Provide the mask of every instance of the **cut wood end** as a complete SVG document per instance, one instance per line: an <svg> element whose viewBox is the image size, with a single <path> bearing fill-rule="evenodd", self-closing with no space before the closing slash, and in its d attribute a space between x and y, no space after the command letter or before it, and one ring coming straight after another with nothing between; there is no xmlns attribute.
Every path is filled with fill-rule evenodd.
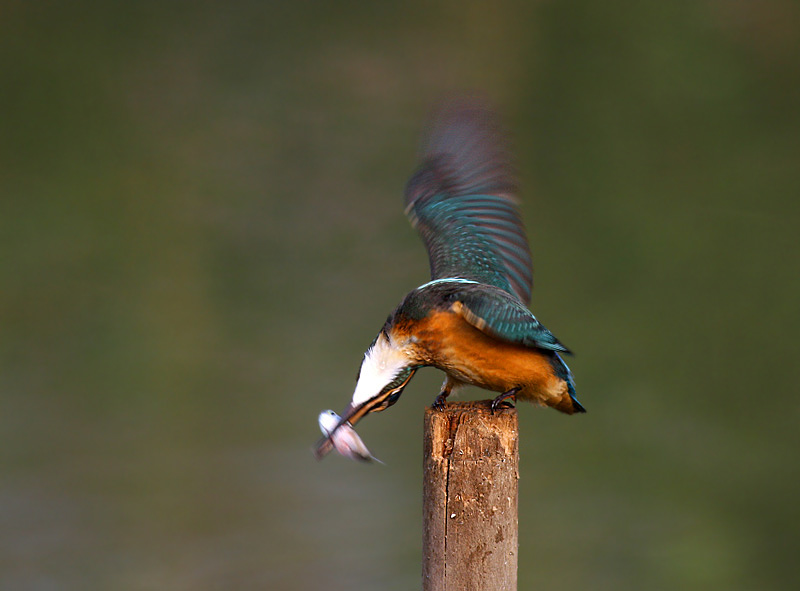
<svg viewBox="0 0 800 591"><path fill-rule="evenodd" d="M426 453L436 460L448 459L454 452L464 459L493 458L516 455L518 448L518 420L516 408L502 408L492 412L490 400L480 401L454 402L446 403L443 410L427 408L425 414L425 441Z"/></svg>

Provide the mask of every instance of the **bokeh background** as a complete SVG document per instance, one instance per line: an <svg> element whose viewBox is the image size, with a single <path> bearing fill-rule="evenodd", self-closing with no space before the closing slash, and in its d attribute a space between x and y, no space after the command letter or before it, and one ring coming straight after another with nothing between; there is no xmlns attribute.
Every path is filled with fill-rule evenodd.
<svg viewBox="0 0 800 591"><path fill-rule="evenodd" d="M311 456L318 411L347 403L362 352L404 293L428 279L425 251L402 213L402 189L413 168L422 123L433 104L444 94L472 89L492 98L514 135L535 269L534 312L577 354L571 363L588 415L573 418L533 407L521 407L520 589L797 589L800 542L800 370L800 45L798 4L790 1L578 2L110 3L0 2L0 589L9 590L415 589L421 584L421 413L438 391L438 372L422 370L393 410L362 422L359 433L386 466L354 464L336 456L318 464Z"/></svg>

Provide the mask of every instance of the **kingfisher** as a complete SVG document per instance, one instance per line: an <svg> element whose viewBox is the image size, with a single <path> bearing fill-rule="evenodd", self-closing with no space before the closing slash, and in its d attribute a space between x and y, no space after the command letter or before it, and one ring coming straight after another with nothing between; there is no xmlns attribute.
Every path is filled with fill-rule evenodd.
<svg viewBox="0 0 800 591"><path fill-rule="evenodd" d="M395 404L418 369L431 366L445 372L444 382L432 408L441 410L448 396L468 384L499 393L490 403L493 411L503 404L524 400L548 406L567 414L586 412L577 399L573 375L561 356L570 352L528 309L533 284L530 249L518 207L516 179L507 140L495 112L480 102L462 100L445 103L432 118L423 141L419 166L405 188L405 213L421 237L428 251L431 280L409 292L390 314L364 355L352 397L337 423L317 445L314 453L319 459L332 449L335 430L349 422L350 427L369 413L385 410Z"/></svg>

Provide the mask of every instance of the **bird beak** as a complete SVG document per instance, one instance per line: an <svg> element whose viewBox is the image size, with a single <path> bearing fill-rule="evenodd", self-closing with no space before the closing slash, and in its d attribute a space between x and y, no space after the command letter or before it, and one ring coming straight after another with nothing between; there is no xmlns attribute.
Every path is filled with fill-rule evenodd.
<svg viewBox="0 0 800 591"><path fill-rule="evenodd" d="M383 410L393 404L397 398L389 400L392 396L403 389L408 383L415 373L417 369L413 369L401 385L393 389L379 395L359 405L354 405L351 401L341 414L341 419L337 425L331 430L329 434L318 441L313 450L315 456L319 461L333 449L332 437L342 424L349 422L352 427L365 416L371 412Z"/></svg>
<svg viewBox="0 0 800 591"><path fill-rule="evenodd" d="M370 400L360 405L355 405L351 402L342 412L341 416L343 422L347 421L353 426L372 410L376 406L380 404L385 397L381 396L382 397Z"/></svg>

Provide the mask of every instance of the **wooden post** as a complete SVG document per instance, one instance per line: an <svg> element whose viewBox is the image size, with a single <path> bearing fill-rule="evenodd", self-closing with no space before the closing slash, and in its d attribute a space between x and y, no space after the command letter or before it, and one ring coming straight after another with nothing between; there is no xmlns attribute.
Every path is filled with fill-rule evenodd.
<svg viewBox="0 0 800 591"><path fill-rule="evenodd" d="M427 409L424 417L423 504L423 591L517 591L518 531L518 423L516 409L504 408L491 415L489 401L448 403L443 411Z"/></svg>

